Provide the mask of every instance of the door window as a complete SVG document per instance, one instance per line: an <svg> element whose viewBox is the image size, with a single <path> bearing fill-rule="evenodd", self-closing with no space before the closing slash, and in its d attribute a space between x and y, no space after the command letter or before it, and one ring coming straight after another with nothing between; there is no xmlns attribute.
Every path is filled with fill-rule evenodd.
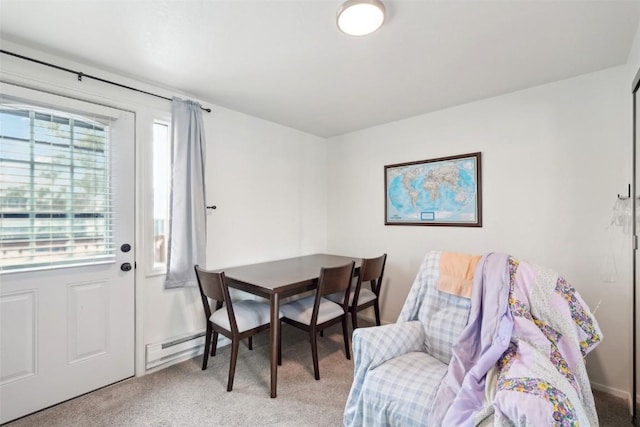
<svg viewBox="0 0 640 427"><path fill-rule="evenodd" d="M37 107L1 102L0 110L0 272L66 265L114 261L115 253L112 232L112 204L110 190L110 171L109 123L95 119Z"/></svg>

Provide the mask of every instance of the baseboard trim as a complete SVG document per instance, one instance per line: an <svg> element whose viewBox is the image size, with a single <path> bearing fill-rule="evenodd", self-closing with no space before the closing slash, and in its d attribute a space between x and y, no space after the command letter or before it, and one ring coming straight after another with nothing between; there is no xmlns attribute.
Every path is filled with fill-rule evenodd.
<svg viewBox="0 0 640 427"><path fill-rule="evenodd" d="M376 320L374 316L363 315L359 313L358 314L358 319L360 319L367 320L365 321L372 323L370 324L375 324L376 322ZM396 322L387 322L383 319L381 319L381 325L391 324Z"/></svg>
<svg viewBox="0 0 640 427"><path fill-rule="evenodd" d="M604 385L599 383L590 382L592 389L606 393L625 400L627 403L629 408L629 412L631 415L632 409L631 393L627 391L624 391ZM636 395L636 404L640 404L640 395Z"/></svg>
<svg viewBox="0 0 640 427"><path fill-rule="evenodd" d="M625 399L626 401L630 401L630 392L624 391L604 385L599 383L590 382L592 389L606 393L612 395L616 397Z"/></svg>

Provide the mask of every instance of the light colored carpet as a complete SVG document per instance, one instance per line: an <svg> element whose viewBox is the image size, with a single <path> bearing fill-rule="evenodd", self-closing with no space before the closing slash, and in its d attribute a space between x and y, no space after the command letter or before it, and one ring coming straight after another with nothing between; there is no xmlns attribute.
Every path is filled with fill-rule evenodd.
<svg viewBox="0 0 640 427"><path fill-rule="evenodd" d="M55 426L73 427L100 426L276 426L341 426L344 407L353 378L353 362L345 358L343 341L339 325L330 328L318 340L321 381L314 381L309 341L306 333L283 324L283 364L278 371L278 398L269 398L270 381L268 332L254 337L254 350L250 352L245 344L241 345L236 372L233 391L226 393L230 348L219 349L217 356L209 359L208 370L201 371L201 357L184 362L145 376L131 379L79 397L8 424L7 427ZM630 426L629 411L625 401L601 392L594 392L601 427Z"/></svg>
<svg viewBox="0 0 640 427"><path fill-rule="evenodd" d="M230 351L229 346L218 350L218 354L209 360L207 371L201 371L201 356L145 376L124 381L66 402L8 424L12 427L43 426L221 426L342 426L342 415L353 376L353 362L346 359L340 325L327 328L324 337L318 337L320 381L314 379L310 346L307 334L288 325L283 325L282 365L278 370L278 397L270 399L270 374L268 332L254 336L253 352L241 343L232 392L226 392Z"/></svg>
<svg viewBox="0 0 640 427"><path fill-rule="evenodd" d="M617 397L598 390L594 390L593 393L600 424L601 427L623 427L632 426L631 420L630 409L627 402L622 398Z"/></svg>

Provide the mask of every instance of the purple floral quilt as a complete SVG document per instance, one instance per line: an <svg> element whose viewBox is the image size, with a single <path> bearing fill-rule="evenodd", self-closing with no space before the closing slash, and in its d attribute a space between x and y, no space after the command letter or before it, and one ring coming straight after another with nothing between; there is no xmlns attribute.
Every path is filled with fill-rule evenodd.
<svg viewBox="0 0 640 427"><path fill-rule="evenodd" d="M475 273L470 319L458 342L454 347L452 361L436 395L430 415L429 425L478 425L489 415L493 415L493 425L598 426L598 420L584 360L585 356L599 344L603 336L595 318L576 290L567 281L552 270L514 259L503 254L489 254L480 261Z"/></svg>

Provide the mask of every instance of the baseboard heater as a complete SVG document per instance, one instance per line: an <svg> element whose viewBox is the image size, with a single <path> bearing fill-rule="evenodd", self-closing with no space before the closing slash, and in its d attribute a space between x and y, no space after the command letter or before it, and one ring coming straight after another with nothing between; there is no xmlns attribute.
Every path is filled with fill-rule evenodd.
<svg viewBox="0 0 640 427"><path fill-rule="evenodd" d="M148 344L146 347L146 368L147 370L172 362L179 360L186 360L190 358L195 357L203 353L205 338L205 332L202 332L194 334L181 336L172 338L162 343Z"/></svg>

